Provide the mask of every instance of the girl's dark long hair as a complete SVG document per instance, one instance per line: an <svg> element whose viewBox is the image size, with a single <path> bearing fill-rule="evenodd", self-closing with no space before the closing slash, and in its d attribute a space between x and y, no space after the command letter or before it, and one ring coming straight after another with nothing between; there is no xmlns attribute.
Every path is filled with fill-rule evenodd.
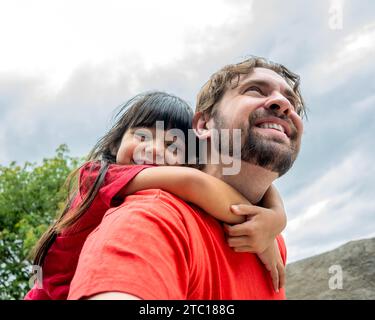
<svg viewBox="0 0 375 320"><path fill-rule="evenodd" d="M177 128L183 131L186 137L188 137L188 131L191 127L192 123L193 111L185 101L173 95L157 91L141 93L137 95L121 106L114 118L114 124L110 130L98 141L87 157L86 162L79 168L70 173L65 184L68 190L68 194L65 205L54 222L43 235L38 242L35 247L33 255L34 265L42 265L49 249L56 238L61 232L73 226L85 213L91 205L103 183L110 164L116 163L116 157L122 138L126 131L132 128L143 127L154 128L157 121L163 121L165 130L173 128ZM90 186L85 196L82 200L75 208L71 206L79 190L80 185L89 181L79 181L79 173L81 168L88 163L93 163L90 167L91 172L99 167L99 171L95 180L89 182Z"/></svg>

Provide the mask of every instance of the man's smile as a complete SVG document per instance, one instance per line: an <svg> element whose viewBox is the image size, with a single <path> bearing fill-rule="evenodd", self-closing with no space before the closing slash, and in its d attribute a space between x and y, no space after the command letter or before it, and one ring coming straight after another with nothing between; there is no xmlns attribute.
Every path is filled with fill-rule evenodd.
<svg viewBox="0 0 375 320"><path fill-rule="evenodd" d="M279 118L275 117L266 117L268 118L263 118L256 121L254 125L255 126L259 128L266 129L275 130L279 132L284 134L288 139L291 135L291 131L292 131L288 123L285 121Z"/></svg>

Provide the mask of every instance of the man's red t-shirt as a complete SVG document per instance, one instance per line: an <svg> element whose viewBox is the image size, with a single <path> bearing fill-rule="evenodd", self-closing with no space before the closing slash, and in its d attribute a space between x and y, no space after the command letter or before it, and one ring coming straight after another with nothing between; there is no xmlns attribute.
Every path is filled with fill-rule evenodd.
<svg viewBox="0 0 375 320"><path fill-rule="evenodd" d="M255 254L234 252L227 244L221 222L196 207L191 206L173 195L158 189L139 191L128 197L121 206L108 210L101 223L88 237L81 252L77 269L71 284L68 299L79 299L105 292L123 292L145 299L286 299L283 288L278 294L274 291L269 273ZM279 235L278 242L284 263L286 255L284 240Z"/></svg>
<svg viewBox="0 0 375 320"><path fill-rule="evenodd" d="M150 166L130 166L110 164L104 182L97 195L89 208L73 227L69 228L62 233L58 235L48 252L42 267L43 283L43 289L38 289L36 284L25 296L25 300L30 300L67 299L68 294L71 281L75 272L80 252L87 237L100 223L106 211L110 208L114 206L115 197L122 188L127 184L142 170ZM97 177L100 169L100 162L89 162L80 169L79 182L79 193L75 198L71 208L75 208L83 199Z"/></svg>

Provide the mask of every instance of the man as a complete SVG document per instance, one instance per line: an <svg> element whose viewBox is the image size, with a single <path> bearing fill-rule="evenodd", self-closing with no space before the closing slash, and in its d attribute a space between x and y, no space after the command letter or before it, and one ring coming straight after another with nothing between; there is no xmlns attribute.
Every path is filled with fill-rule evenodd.
<svg viewBox="0 0 375 320"><path fill-rule="evenodd" d="M69 298L116 299L285 299L284 289L274 293L269 283L267 271L255 254L233 252L226 242L222 226L218 221L196 208L192 208L180 199L160 190L146 190L127 198L123 206L107 212L100 226L88 239L82 252L76 274L72 282ZM289 170L298 155L303 127L301 117L305 111L303 101L298 88L298 77L283 66L271 63L261 58L252 58L238 64L227 66L215 73L198 94L197 109L194 117L193 126L199 139L208 141L208 161L215 147L213 129L241 129L241 168L238 175L223 175L224 164L209 163L201 170L223 180L239 191L252 203L258 203L274 180ZM285 261L285 248L282 238L278 236L277 240ZM233 151L233 141L229 140L227 148ZM225 142L219 141L221 151Z"/></svg>

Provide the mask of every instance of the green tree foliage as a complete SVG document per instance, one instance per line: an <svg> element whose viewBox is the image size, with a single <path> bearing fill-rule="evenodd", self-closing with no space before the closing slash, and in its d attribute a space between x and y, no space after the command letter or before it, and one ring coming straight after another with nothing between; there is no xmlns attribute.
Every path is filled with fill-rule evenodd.
<svg viewBox="0 0 375 320"><path fill-rule="evenodd" d="M80 164L83 159L70 157L67 145L60 145L56 151L54 158L44 159L42 164L31 163L27 162L22 167L13 162L8 166L0 166L0 299L22 299L29 289L29 280L31 276L32 265L29 254L37 241L54 219L59 209L63 206L66 195L66 190L63 186L68 174Z"/></svg>

